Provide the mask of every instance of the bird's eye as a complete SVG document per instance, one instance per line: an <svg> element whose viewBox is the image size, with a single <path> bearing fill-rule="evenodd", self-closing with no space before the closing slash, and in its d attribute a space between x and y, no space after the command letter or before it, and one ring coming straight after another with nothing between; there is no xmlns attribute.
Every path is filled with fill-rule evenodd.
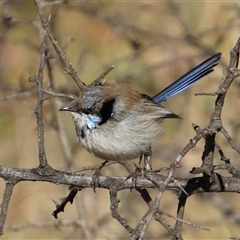
<svg viewBox="0 0 240 240"><path fill-rule="evenodd" d="M84 107L86 108L84 109L91 110L92 106L93 105L89 105Z"/></svg>
<svg viewBox="0 0 240 240"><path fill-rule="evenodd" d="M107 122L109 118L113 116L113 107L115 100L115 98L111 99L103 103L102 107L99 113L102 120L101 121L99 124L99 125L103 124Z"/></svg>
<svg viewBox="0 0 240 240"><path fill-rule="evenodd" d="M92 105L87 105L83 107L83 111L82 112L86 114L90 114L92 109Z"/></svg>

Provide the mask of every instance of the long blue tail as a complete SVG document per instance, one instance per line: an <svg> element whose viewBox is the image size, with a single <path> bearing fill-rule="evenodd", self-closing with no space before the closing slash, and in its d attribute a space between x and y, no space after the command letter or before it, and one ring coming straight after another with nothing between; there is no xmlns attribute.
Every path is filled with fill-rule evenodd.
<svg viewBox="0 0 240 240"><path fill-rule="evenodd" d="M200 64L185 74L167 87L161 91L153 97L154 102L159 103L161 103L165 101L169 98L175 95L189 87L195 82L213 71L214 71L213 67L217 65L219 60L221 57L221 53L217 53Z"/></svg>

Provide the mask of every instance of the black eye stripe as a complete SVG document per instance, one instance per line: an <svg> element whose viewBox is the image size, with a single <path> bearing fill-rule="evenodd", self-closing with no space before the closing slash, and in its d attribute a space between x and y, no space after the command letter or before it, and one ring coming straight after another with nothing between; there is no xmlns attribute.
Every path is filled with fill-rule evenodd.
<svg viewBox="0 0 240 240"><path fill-rule="evenodd" d="M115 98L111 99L110 100L105 102L106 103L103 103L102 107L99 113L102 120L101 121L99 124L100 125L106 123L108 120L112 115L113 110L113 106L115 102Z"/></svg>

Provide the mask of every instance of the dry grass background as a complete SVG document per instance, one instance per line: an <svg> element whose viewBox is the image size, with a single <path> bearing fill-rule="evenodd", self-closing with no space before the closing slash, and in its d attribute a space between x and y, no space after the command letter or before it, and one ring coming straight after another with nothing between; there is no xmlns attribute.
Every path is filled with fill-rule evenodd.
<svg viewBox="0 0 240 240"><path fill-rule="evenodd" d="M108 67L113 64L115 68L106 79L116 78L127 83L142 92L153 95L178 77L213 53L223 52L221 64L214 72L186 91L171 99L164 105L181 116L183 120L169 120L166 124L166 129L160 140L155 143L153 151L153 168L169 166L178 153L194 134L191 124L193 122L203 127L207 126L214 104L214 97L194 96L195 92L214 92L220 83L223 67L228 62L229 52L240 34L239 27L240 4L227 1L212 2L208 1L194 2L167 1L117 2L91 2L69 1L68 4L49 5L44 10L46 16L51 13L51 28L60 45L65 47L68 58L83 81L90 83ZM85 239L88 229L92 239L126 239L128 235L118 222L111 217L109 207L109 195L106 190L98 189L96 195L91 188L80 191L73 204L67 206L64 213L59 214L59 219L82 222L85 218L86 227L75 226L71 224L55 227L50 227L56 220L51 216L54 206L50 199L57 200L68 193L67 187L38 182L22 182L15 187L7 215L4 239ZM15 92L35 90L35 84L28 82L28 77L36 75L39 67L41 39L39 33L33 25L21 20L38 20L33 1L6 1L0 5L1 20L0 35L0 97L3 98ZM32 168L38 166L36 123L33 112L37 99L33 93L30 97L14 98L0 102L0 153L1 164L13 167ZM187 239L225 239L229 236L240 237L239 221L225 215L222 208L227 206L237 215L240 211L238 194L197 194L189 198L184 220L192 221L210 229L210 231L195 229L188 225L184 226L183 236ZM56 132L52 126L55 122L51 100L44 103L45 125L45 145L49 164L56 169L64 169L65 164L62 149ZM239 147L239 112L240 106L239 85L236 80L228 94L223 114L224 125ZM124 190L120 195L119 209L132 227L136 225L148 208L137 193ZM93 157L78 144L70 114L62 113L73 152L72 170L101 163L102 161ZM56 90L61 92L76 93L77 87L70 78L64 73L56 54L52 49L55 57L52 62ZM203 141L182 160L182 168L177 171L178 176L189 177L191 168L200 165L203 148ZM177 200L174 194L165 191L161 209L175 216L177 205ZM148 239L169 239L168 235L163 227L152 221L148 231ZM230 158L235 167L240 168L240 158L229 146L224 139L217 139L225 152L226 156ZM122 167L118 164L104 168L103 175L127 175ZM17 22L9 25L3 19L8 16L13 18ZM12 231L10 226L22 225L19 231ZM157 194L157 190L151 190L152 198ZM216 153L215 163L220 163L219 157ZM1 181L1 196L3 192L4 181ZM39 224L39 227L31 227L30 224ZM47 87L47 74L45 74L45 82ZM44 227L44 223L50 226Z"/></svg>

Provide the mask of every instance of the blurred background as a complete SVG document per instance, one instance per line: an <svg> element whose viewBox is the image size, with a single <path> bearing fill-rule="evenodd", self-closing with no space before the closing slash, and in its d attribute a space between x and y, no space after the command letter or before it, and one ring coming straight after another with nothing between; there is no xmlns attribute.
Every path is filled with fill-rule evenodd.
<svg viewBox="0 0 240 240"><path fill-rule="evenodd" d="M202 128L206 127L213 112L215 97L193 95L199 92L215 92L218 88L224 69L228 64L230 51L239 37L240 16L240 3L227 1L216 2L212 1L186 2L179 1L95 2L67 1L41 1L46 19L51 13L51 29L56 39L63 48L78 75L88 85L112 64L116 67L105 78L126 82L131 87L152 96L199 63L218 51L223 53L220 65L215 67L215 71L184 92L170 99L164 105L175 113L181 116L183 120L172 120L166 121L164 133L153 146L153 169L167 167L172 163L180 151L194 135L191 124L196 123ZM0 2L0 139L1 165L24 168L34 168L38 166L37 134L36 120L33 112L37 102L36 85L27 79L38 73L42 32L34 3L30 1L9 1ZM128 233L111 215L109 207L109 192L99 188L95 194L92 189L85 189L79 192L72 205L67 205L65 212L59 214L60 223L50 215L55 208L51 198L57 201L68 194L67 186L58 186L47 183L35 182L21 182L15 187L8 211L3 239L25 238L30 239L43 238L66 239L128 239ZM184 219L209 228L210 231L196 229L184 224L183 233L184 239L225 239L229 236L240 237L239 223L240 219L239 195L235 194L212 193L191 196L188 200ZM57 108L66 105L67 101L57 101L46 95L48 99L44 102L45 144L48 162L54 168L61 170L74 170L102 163L102 160L95 158L84 150L78 142L70 113L58 112ZM239 81L237 79L229 90L222 116L223 124L237 145L240 146L238 111L240 107ZM120 200L119 211L133 229L148 209L138 193L134 191L121 191L118 196ZM62 65L49 40L50 53L55 57L50 60L54 91L75 94L79 91L72 79L65 73ZM194 167L200 167L204 141L200 141L195 148L181 161L182 167L177 170L176 176L187 178L192 177L189 171ZM236 168L240 168L240 157L219 133L217 139L225 154ZM170 192L165 192L159 208L175 216L178 202L176 196ZM169 235L161 225L152 220L147 233L147 239L169 239ZM103 175L124 176L129 175L120 164L104 167ZM70 151L66 152L60 139L58 130L60 122L66 133L67 145ZM45 69L44 83L47 90L49 87L49 72ZM215 152L215 164L221 164L219 155ZM1 180L0 191L2 196L5 181ZM153 199L156 195L158 190L150 190ZM167 218L172 225L174 220ZM137 159L130 163L138 163Z"/></svg>

